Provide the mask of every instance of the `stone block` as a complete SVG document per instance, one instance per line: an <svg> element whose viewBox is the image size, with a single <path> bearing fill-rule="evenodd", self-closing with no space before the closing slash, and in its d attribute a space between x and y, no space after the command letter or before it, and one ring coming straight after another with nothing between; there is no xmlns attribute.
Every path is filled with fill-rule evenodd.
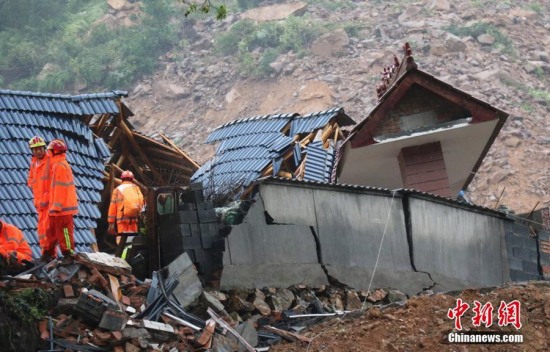
<svg viewBox="0 0 550 352"><path fill-rule="evenodd" d="M510 257L509 256L508 261L510 270L516 270L520 271L523 270L523 264L522 260L516 258Z"/></svg>
<svg viewBox="0 0 550 352"><path fill-rule="evenodd" d="M524 261L522 262L523 266L523 271L526 273L537 275L539 274L538 268L538 264L535 262L528 261Z"/></svg>
<svg viewBox="0 0 550 352"><path fill-rule="evenodd" d="M514 270L510 270L510 276L512 281L522 282L527 281L534 280L538 280L538 275L531 274L520 271Z"/></svg>
<svg viewBox="0 0 550 352"><path fill-rule="evenodd" d="M512 234L513 235L506 235L505 237L505 241L508 251L509 249L517 247L517 248L522 247L523 243L523 241L522 237L517 236Z"/></svg>
<svg viewBox="0 0 550 352"><path fill-rule="evenodd" d="M518 259L525 260L529 261L531 259L529 250L524 248L513 248L512 253L513 257Z"/></svg>

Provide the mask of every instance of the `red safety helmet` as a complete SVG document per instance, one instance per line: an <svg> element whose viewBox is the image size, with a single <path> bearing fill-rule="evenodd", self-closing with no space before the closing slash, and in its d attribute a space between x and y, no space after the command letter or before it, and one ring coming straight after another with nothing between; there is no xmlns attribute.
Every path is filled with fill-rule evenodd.
<svg viewBox="0 0 550 352"><path fill-rule="evenodd" d="M47 148L49 150L55 151L66 152L68 149L66 143L61 139L53 139L49 144Z"/></svg>
<svg viewBox="0 0 550 352"><path fill-rule="evenodd" d="M32 150L32 148L42 147L46 147L46 143L44 139L43 138L38 136L33 136L29 141L29 146Z"/></svg>
<svg viewBox="0 0 550 352"><path fill-rule="evenodd" d="M124 171L123 171L121 175L121 179L133 180L134 178L134 176L132 172L128 170Z"/></svg>

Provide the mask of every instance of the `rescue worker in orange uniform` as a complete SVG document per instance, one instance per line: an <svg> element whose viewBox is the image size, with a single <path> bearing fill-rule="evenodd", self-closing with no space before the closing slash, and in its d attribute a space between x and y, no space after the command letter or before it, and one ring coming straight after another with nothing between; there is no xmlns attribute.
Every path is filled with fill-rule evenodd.
<svg viewBox="0 0 550 352"><path fill-rule="evenodd" d="M3 269L9 274L16 274L25 268L23 261L27 261L30 262L32 258L32 252L30 247L24 237L22 231L15 226L7 223L0 219L0 254L3 264Z"/></svg>
<svg viewBox="0 0 550 352"><path fill-rule="evenodd" d="M145 204L143 195L139 187L133 182L134 176L131 171L127 170L121 173L122 183L114 189L111 200L108 212L108 233L112 235L117 235L116 242L120 245L123 234L133 234L137 235L139 231L138 227L140 214Z"/></svg>
<svg viewBox="0 0 550 352"><path fill-rule="evenodd" d="M32 154L28 178L28 187L32 190L34 199L34 205L37 211L38 219L37 229L40 247L42 250L45 246L46 230L48 226L48 215L49 189L51 181L49 177L50 167L50 161L49 154L46 149L46 144L44 138L37 136L30 139L29 144Z"/></svg>
<svg viewBox="0 0 550 352"><path fill-rule="evenodd" d="M78 202L76 188L73 175L72 170L66 159L67 145L62 139L54 139L49 144L47 148L51 153L50 162L50 174L51 184L49 194L49 206L48 204L49 226L46 235L46 244L43 250L43 257L54 257L56 245L59 244L62 253L64 257L69 258L74 255L74 220L73 216L78 213Z"/></svg>

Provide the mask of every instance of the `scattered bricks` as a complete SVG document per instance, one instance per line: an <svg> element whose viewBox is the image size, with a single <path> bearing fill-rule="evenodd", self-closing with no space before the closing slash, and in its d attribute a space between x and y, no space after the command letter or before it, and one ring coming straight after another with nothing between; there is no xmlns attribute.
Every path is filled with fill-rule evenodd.
<svg viewBox="0 0 550 352"><path fill-rule="evenodd" d="M112 331L111 333L114 339L118 341L120 341L123 337L122 332L120 331Z"/></svg>
<svg viewBox="0 0 550 352"><path fill-rule="evenodd" d="M50 322L46 319L44 319L38 322L38 329L40 333L40 338L44 340L48 339L50 336L48 323Z"/></svg>
<svg viewBox="0 0 550 352"><path fill-rule="evenodd" d="M71 285L68 284L63 286L64 297L68 298L72 298L75 297L74 291L72 285Z"/></svg>
<svg viewBox="0 0 550 352"><path fill-rule="evenodd" d="M539 242L540 250L545 253L550 254L550 241L540 240Z"/></svg>
<svg viewBox="0 0 550 352"><path fill-rule="evenodd" d="M130 306L131 304L130 298L127 296L123 295L121 300L122 304L127 305L125 306Z"/></svg>
<svg viewBox="0 0 550 352"><path fill-rule="evenodd" d="M111 339L111 334L108 332L104 332L99 329L94 329L93 334L92 341L96 344L101 346L102 345L106 345Z"/></svg>
<svg viewBox="0 0 550 352"><path fill-rule="evenodd" d="M124 351L127 352L139 352L141 351L140 347L137 346L129 342L128 341L125 345Z"/></svg>

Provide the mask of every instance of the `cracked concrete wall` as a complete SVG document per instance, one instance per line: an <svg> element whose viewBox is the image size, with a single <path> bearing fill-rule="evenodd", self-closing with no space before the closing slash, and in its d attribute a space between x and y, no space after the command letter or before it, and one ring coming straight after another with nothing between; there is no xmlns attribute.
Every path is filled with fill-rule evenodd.
<svg viewBox="0 0 550 352"><path fill-rule="evenodd" d="M393 287L412 295L428 287L438 291L499 284L506 281L507 265L501 258L506 258L501 219L446 205L425 201L411 201L405 210L400 193L393 197L384 192L373 192L299 185L262 183L259 196L241 225L234 226L227 243L221 287L237 287L234 282L246 287L262 287L246 277L265 282L278 283L263 286L286 287L304 281L285 281L290 274L278 275L286 268L303 274L311 270L313 281L323 281L319 276L319 269L324 271L325 281L337 281L357 289L380 287ZM264 210L271 216L278 225L266 225ZM407 233L407 223L411 219L412 240ZM238 275L236 265L245 270ZM381 252L378 256L382 235L383 239ZM417 265L412 261L412 253Z"/></svg>
<svg viewBox="0 0 550 352"><path fill-rule="evenodd" d="M455 289L458 282L465 287L476 287L500 285L510 280L506 250L504 220L502 219L422 199L410 198L410 203L412 242L414 263L417 270L430 273L431 277L443 290Z"/></svg>
<svg viewBox="0 0 550 352"><path fill-rule="evenodd" d="M227 289L243 287L251 288L274 287L286 287L293 283L301 283L313 286L328 285L328 280L319 262L316 242L310 226L290 224L266 225L263 205L261 197L250 209L243 223L233 226L231 233L226 239L226 249L223 256L223 272L220 283L221 289Z"/></svg>

